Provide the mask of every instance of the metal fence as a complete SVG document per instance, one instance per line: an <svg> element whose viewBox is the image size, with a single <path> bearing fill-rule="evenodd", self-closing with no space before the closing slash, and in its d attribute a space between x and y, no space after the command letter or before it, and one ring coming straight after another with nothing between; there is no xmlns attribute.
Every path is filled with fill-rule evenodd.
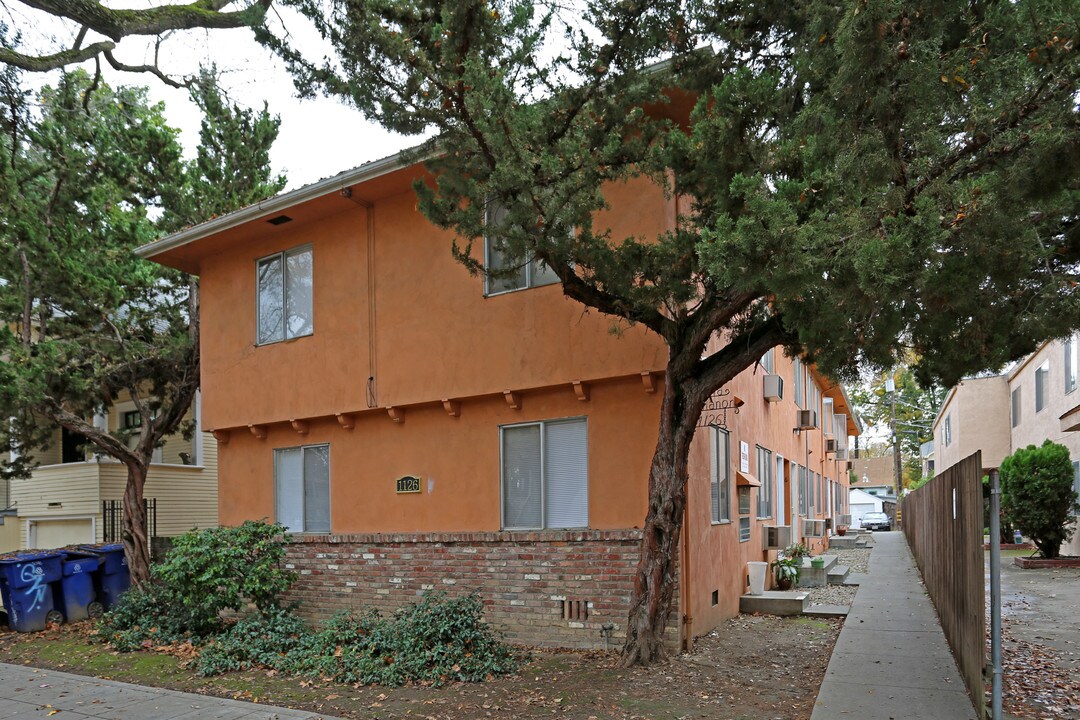
<svg viewBox="0 0 1080 720"><path fill-rule="evenodd" d="M935 606L943 628L976 709L981 710L984 704L983 672L985 664L985 613L982 474L981 453L977 452L938 475L933 480L903 498L903 529L927 590Z"/></svg>
<svg viewBox="0 0 1080 720"><path fill-rule="evenodd" d="M104 500L102 506L103 541L107 543L115 543L122 542L123 514L123 500ZM157 507L156 498L144 498L147 525L146 530L148 538L152 544L157 534Z"/></svg>

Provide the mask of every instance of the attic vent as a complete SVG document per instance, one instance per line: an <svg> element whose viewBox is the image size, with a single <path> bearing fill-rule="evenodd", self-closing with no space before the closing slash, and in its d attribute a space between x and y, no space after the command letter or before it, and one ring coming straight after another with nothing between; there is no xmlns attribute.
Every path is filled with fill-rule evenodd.
<svg viewBox="0 0 1080 720"><path fill-rule="evenodd" d="M583 622L588 619L589 602L584 600L563 599L562 602L562 612L564 620Z"/></svg>
<svg viewBox="0 0 1080 720"><path fill-rule="evenodd" d="M284 224L292 221L292 217L283 214L267 220L268 223L276 226Z"/></svg>

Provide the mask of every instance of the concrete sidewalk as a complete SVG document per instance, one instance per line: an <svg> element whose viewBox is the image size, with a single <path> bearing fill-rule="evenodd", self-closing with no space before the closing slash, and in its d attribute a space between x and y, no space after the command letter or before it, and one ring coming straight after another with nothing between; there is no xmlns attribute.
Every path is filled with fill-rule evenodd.
<svg viewBox="0 0 1080 720"><path fill-rule="evenodd" d="M99 720L256 720L337 720L331 717L307 712L141 686L39 669L0 663L0 718L31 718L57 716L57 720L84 718Z"/></svg>
<svg viewBox="0 0 1080 720"><path fill-rule="evenodd" d="M922 585L920 577L902 532L874 533L875 547L870 560L870 572L864 576L835 647L810 720L835 720L839 718L858 718L862 720L973 720L977 718L931 602Z"/></svg>

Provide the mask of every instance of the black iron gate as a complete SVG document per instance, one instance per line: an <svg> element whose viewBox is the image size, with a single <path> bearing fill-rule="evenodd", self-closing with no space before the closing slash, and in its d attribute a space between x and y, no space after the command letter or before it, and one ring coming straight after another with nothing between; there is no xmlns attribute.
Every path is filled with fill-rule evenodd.
<svg viewBox="0 0 1080 720"><path fill-rule="evenodd" d="M115 543L122 542L123 514L123 500L104 500L102 504L103 528L103 541L107 543ZM157 534L157 509L156 498L144 498L145 514L147 524L146 531L148 539L152 546Z"/></svg>

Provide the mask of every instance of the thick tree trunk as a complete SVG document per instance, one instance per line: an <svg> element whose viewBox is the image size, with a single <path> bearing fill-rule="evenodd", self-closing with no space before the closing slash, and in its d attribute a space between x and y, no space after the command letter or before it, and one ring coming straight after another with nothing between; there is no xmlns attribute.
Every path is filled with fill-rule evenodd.
<svg viewBox="0 0 1080 720"><path fill-rule="evenodd" d="M132 463L127 463L128 475L123 504L123 529L122 534L125 553L132 582L139 587L150 579L150 540L148 536L146 512L144 500L144 489L148 468L147 464Z"/></svg>
<svg viewBox="0 0 1080 720"><path fill-rule="evenodd" d="M674 379L669 365L666 375L657 444L650 470L649 483L649 507L644 527L640 559L636 571L630 610L627 622L627 639L623 649L622 662L625 666L654 663L665 655L664 634L676 584L675 568L686 501L689 450L698 418L707 397L688 397L684 385Z"/></svg>

